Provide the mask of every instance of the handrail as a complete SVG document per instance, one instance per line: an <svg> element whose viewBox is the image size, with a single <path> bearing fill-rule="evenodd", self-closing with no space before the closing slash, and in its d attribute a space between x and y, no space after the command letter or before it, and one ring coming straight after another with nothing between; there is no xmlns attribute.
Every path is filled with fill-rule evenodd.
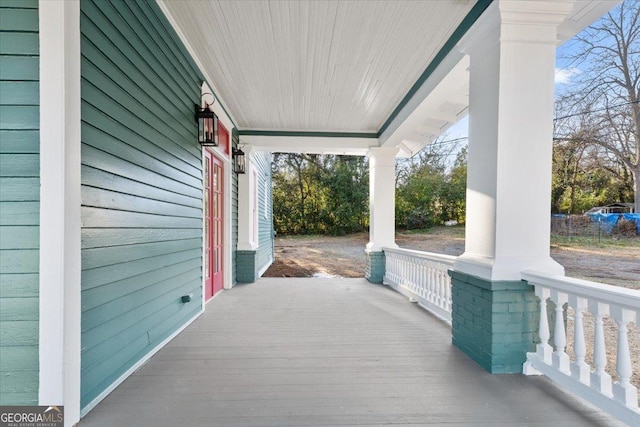
<svg viewBox="0 0 640 427"><path fill-rule="evenodd" d="M382 283L389 285L421 306L451 325L451 281L447 271L452 268L456 257L447 255L399 248L383 248L385 255L385 275Z"/></svg>
<svg viewBox="0 0 640 427"><path fill-rule="evenodd" d="M640 291L628 289L577 279L531 271L526 271L521 274L522 279L535 286L535 293L540 301L539 330L540 343L536 347L536 352L527 354L527 360L523 367L523 372L528 375L545 375L554 381L630 425L640 425L640 413L637 388L630 383L633 372L628 338L628 325L640 318ZM611 316L617 325L617 348L616 369L619 379L615 383L605 369L607 364L603 318ZM594 318L594 335L593 344L594 366L587 365L585 358L588 341L585 337L583 320L585 313L591 313ZM574 330L574 356L573 361L566 352L566 328L564 312L566 305L575 311ZM555 319L550 326L547 310L547 299L555 304ZM553 333L553 346L548 343Z"/></svg>

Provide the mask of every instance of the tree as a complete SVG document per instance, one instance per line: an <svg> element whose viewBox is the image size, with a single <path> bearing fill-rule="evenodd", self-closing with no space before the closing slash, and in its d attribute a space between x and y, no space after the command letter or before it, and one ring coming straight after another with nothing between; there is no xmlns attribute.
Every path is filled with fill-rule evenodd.
<svg viewBox="0 0 640 427"><path fill-rule="evenodd" d="M564 57L572 67L581 71L575 78L574 87L559 98L560 116L556 121L556 140L569 145L582 145L576 153L582 155L590 144L604 148L614 158L619 175L632 178L633 198L637 211L640 212L640 10L640 2L627 0L577 36L567 49ZM576 184L578 167L573 169L572 181Z"/></svg>
<svg viewBox="0 0 640 427"><path fill-rule="evenodd" d="M335 235L361 231L365 230L369 223L368 206L368 165L365 157L306 154L286 154L276 153L274 157L273 172L274 224L278 233L287 234L331 234Z"/></svg>
<svg viewBox="0 0 640 427"><path fill-rule="evenodd" d="M456 220L464 223L466 196L466 148L459 149L465 138L460 139L446 140L441 139L428 145L413 158L398 162L396 170L396 224L398 228L426 228L435 224L442 224L448 220ZM452 156L457 156L452 164L449 160Z"/></svg>

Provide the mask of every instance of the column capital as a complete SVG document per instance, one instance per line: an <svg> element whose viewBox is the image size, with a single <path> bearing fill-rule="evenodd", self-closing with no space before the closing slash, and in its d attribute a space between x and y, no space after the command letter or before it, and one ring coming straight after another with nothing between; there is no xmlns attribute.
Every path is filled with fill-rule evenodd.
<svg viewBox="0 0 640 427"><path fill-rule="evenodd" d="M558 27L567 17L573 9L575 0L541 0L537 1L497 0L492 3L474 25L464 36L458 44L458 48L465 54L475 54L482 55L487 51L501 43L551 44L556 45L560 42L558 35Z"/></svg>
<svg viewBox="0 0 640 427"><path fill-rule="evenodd" d="M375 161L375 165L379 166L391 165L395 166L395 159L400 150L400 147L371 147L368 151L366 156L371 160Z"/></svg>

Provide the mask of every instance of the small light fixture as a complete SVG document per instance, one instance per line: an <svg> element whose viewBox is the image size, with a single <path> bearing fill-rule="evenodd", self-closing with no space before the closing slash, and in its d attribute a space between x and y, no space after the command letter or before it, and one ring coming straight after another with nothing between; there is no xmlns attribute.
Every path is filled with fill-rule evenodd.
<svg viewBox="0 0 640 427"><path fill-rule="evenodd" d="M195 111L196 121L198 125L198 141L200 145L217 147L219 145L218 132L218 117L209 109L209 104L205 104L205 108L201 108L195 103Z"/></svg>
<svg viewBox="0 0 640 427"><path fill-rule="evenodd" d="M244 174L245 172L245 154L241 149L237 148L233 148L234 172L237 174Z"/></svg>

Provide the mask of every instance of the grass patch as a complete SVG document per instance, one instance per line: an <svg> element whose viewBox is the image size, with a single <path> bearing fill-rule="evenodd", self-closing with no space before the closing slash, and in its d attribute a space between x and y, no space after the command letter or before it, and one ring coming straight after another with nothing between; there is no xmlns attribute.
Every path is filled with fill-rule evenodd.
<svg viewBox="0 0 640 427"><path fill-rule="evenodd" d="M456 238L465 238L465 225L457 225L455 226L435 226L425 229L398 230L397 229L397 233L401 235L441 235L450 236Z"/></svg>
<svg viewBox="0 0 640 427"><path fill-rule="evenodd" d="M608 236L595 237L587 236L565 236L551 234L551 245L561 247L595 247L605 249L609 247L622 248L640 248L640 237L620 238L615 238Z"/></svg>

